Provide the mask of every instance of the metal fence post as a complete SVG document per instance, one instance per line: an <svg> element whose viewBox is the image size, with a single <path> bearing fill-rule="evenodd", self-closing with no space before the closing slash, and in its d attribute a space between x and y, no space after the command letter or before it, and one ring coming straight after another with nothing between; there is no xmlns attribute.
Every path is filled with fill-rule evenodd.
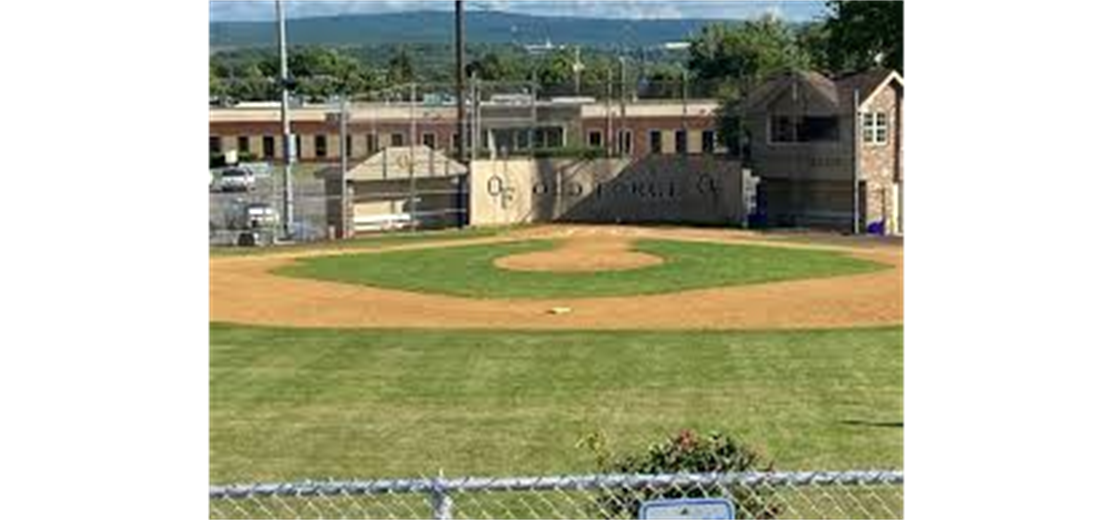
<svg viewBox="0 0 1110 520"><path fill-rule="evenodd" d="M444 480L442 474L434 479L430 492L433 511L433 518L437 520L451 520L452 516L452 500L448 493L444 484Z"/></svg>

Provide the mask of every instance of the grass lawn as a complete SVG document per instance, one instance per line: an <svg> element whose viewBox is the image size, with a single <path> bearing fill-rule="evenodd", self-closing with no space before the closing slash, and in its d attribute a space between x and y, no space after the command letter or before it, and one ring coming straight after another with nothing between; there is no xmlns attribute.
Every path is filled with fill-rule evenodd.
<svg viewBox="0 0 1110 520"><path fill-rule="evenodd" d="M498 257L553 248L555 241L535 240L511 243L365 255L352 255L303 259L276 272L284 275L478 298L532 298L610 296L663 293L717 286L752 284L793 279L825 277L861 273L885 268L879 264L848 257L840 253L759 246L658 240L637 240L634 249L665 258L664 264L630 270L587 273L528 272L500 269L492 263Z"/></svg>
<svg viewBox="0 0 1110 520"><path fill-rule="evenodd" d="M779 469L901 468L902 464L902 328L772 332L514 332L268 329L212 324L210 346L210 474L212 482L434 475L441 469L449 476L478 475L551 474L594 471L591 453L574 446L584 435L603 430L618 452L641 449L684 428L726 431L763 448Z"/></svg>
<svg viewBox="0 0 1110 520"><path fill-rule="evenodd" d="M402 231L371 235L339 241L264 247L210 247L209 251L210 257L256 255L304 251L356 249L382 247L407 243L426 241L452 240L493 236L508 230L510 228L467 228L444 230L408 232Z"/></svg>

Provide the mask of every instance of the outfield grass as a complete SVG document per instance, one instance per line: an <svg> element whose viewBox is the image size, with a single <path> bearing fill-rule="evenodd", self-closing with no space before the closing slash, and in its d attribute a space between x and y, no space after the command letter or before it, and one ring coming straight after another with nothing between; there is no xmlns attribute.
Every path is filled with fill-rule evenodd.
<svg viewBox="0 0 1110 520"><path fill-rule="evenodd" d="M492 245L465 246L419 251L402 251L368 255L351 255L302 259L295 264L281 268L277 272L284 275L477 298L527 298L617 296L663 293L718 286L739 285L806 278L814 278L863 273L885 268L880 264L853 258L834 252L746 245L662 240L637 240L634 249L664 258L664 263L639 269L587 273L529 272L500 269L493 264L498 257L553 248L555 241L535 240Z"/></svg>
<svg viewBox="0 0 1110 520"><path fill-rule="evenodd" d="M780 469L898 468L902 465L902 330L898 328L832 331L764 332L530 332L305 330L253 328L213 324L210 345L210 474L212 482L433 475L442 469L447 475L545 474L593 471L591 454L574 446L583 435L603 430L620 452L643 447L683 428L727 431L762 447Z"/></svg>
<svg viewBox="0 0 1110 520"><path fill-rule="evenodd" d="M360 249L383 247L425 241L453 240L494 236L511 228L466 228L443 230L410 232L404 231L392 232L336 241L276 246L272 247L209 247L209 257L258 255L304 251Z"/></svg>

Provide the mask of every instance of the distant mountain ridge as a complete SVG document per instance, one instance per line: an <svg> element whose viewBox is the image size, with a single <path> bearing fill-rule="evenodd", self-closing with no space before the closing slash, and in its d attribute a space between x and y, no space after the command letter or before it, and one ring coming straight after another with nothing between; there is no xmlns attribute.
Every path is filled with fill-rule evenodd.
<svg viewBox="0 0 1110 520"><path fill-rule="evenodd" d="M570 44L594 47L642 47L683 40L699 31L703 26L716 21L737 23L733 20L686 19L624 19L536 16L490 11L467 13L467 41L475 43L493 43L542 44L548 41L555 45ZM453 41L454 15L447 11L412 11L394 13L299 18L287 20L288 41L292 45L357 45L395 43L447 43ZM275 43L275 27L273 22L229 22L210 22L210 48L249 47L271 45Z"/></svg>

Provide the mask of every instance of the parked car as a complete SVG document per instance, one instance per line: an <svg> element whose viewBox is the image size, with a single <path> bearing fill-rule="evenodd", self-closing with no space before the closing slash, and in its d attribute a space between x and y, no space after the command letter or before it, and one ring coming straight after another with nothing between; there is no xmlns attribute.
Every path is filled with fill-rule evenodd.
<svg viewBox="0 0 1110 520"><path fill-rule="evenodd" d="M219 228L236 231L258 229L269 229L278 227L281 222L280 214L271 203L263 202L256 202L248 201L241 197L237 198L222 205L223 216L215 220L222 223Z"/></svg>
<svg viewBox="0 0 1110 520"><path fill-rule="evenodd" d="M255 187L256 175L251 169L238 167L230 167L221 171L217 183L219 191L250 191Z"/></svg>
<svg viewBox="0 0 1110 520"><path fill-rule="evenodd" d="M280 218L277 210L267 203L249 203L244 206L244 215L246 223L246 227L253 229L269 228L276 227L280 222Z"/></svg>

